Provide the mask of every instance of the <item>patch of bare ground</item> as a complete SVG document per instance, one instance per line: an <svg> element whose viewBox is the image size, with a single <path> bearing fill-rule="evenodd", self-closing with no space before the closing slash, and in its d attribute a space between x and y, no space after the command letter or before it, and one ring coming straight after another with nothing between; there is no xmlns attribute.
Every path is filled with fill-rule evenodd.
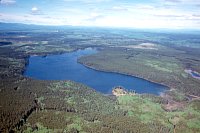
<svg viewBox="0 0 200 133"><path fill-rule="evenodd" d="M158 50L158 45L151 43L143 43L136 45L132 45L120 46L121 47L126 48L130 48L133 49L131 48L136 49L145 49L154 50Z"/></svg>
<svg viewBox="0 0 200 133"><path fill-rule="evenodd" d="M165 93L166 94L162 94L161 97L167 101L167 103L162 105L162 108L165 110L170 112L171 111L181 110L187 105L188 101L184 101L178 102L173 99L173 97Z"/></svg>
<svg viewBox="0 0 200 133"><path fill-rule="evenodd" d="M188 97L188 100L184 101L177 101L173 99L173 97L166 93L164 94L162 94L161 97L167 101L167 103L162 105L162 108L167 111L173 111L180 110L184 109L189 102L196 100L200 100L200 97L198 96L193 95L189 94L185 95Z"/></svg>

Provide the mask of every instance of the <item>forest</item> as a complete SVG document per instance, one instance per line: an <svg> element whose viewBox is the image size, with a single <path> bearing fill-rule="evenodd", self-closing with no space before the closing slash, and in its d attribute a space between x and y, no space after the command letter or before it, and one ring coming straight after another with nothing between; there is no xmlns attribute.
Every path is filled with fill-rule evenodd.
<svg viewBox="0 0 200 133"><path fill-rule="evenodd" d="M200 52L200 37L198 33L184 32L161 32L143 31L131 29L88 28L74 27L63 27L21 26L12 24L9 29L9 24L3 24L6 29L1 28L0 33L0 128L0 132L22 132L26 133L33 132L69 132L76 133L95 132L138 133L153 132L172 133L174 132L179 133L188 132L195 133L200 132L200 81L184 71L190 69L196 72L200 73ZM68 80L40 80L24 76L23 74L29 62L29 56L43 56L67 53L87 48L96 48L99 52L95 54L81 57L76 61L88 67L97 70L109 72L113 72L137 77L169 87L170 88L160 95L146 94L133 94L129 90L123 95L118 96L111 94L107 95L97 91L93 88L77 82Z"/></svg>

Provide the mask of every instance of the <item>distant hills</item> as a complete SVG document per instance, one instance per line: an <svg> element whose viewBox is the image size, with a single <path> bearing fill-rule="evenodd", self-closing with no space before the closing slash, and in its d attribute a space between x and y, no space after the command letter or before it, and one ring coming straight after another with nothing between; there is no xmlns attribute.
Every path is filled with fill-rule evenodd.
<svg viewBox="0 0 200 133"><path fill-rule="evenodd" d="M63 26L54 26L38 25L30 24L14 23L6 23L0 22L0 28L1 32L3 30L33 30L48 29L60 29L72 27L72 26L67 25Z"/></svg>
<svg viewBox="0 0 200 133"><path fill-rule="evenodd" d="M133 31L157 33L183 33L198 34L199 36L200 30L198 29L144 29L126 28L108 27L104 27L86 26L80 26L62 25L58 26L48 25L40 25L32 24L14 23L10 23L0 22L0 31L2 31L6 30L6 31L10 30L14 31L21 30L57 30L74 29L91 29L100 30L104 29L109 30L115 30L122 31L120 30L127 31Z"/></svg>

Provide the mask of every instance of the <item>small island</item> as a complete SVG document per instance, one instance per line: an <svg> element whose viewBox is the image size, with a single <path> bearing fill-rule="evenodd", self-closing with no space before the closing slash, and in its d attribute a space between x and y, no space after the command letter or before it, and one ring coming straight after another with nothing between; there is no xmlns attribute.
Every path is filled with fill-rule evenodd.
<svg viewBox="0 0 200 133"><path fill-rule="evenodd" d="M135 91L129 91L125 89L125 88L121 86L116 86L118 87L114 87L112 91L112 94L116 96L130 95L134 96L135 95L136 95Z"/></svg>

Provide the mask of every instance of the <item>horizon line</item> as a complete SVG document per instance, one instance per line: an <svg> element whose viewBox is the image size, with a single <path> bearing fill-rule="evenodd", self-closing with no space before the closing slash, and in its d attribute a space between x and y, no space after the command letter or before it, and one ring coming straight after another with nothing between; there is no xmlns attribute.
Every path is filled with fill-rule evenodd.
<svg viewBox="0 0 200 133"><path fill-rule="evenodd" d="M58 25L60 24L56 25L44 24L28 23L12 22L6 22L0 21L0 25L3 24L21 24L29 26L29 25L36 26L42 26L57 27L62 27L66 26L67 28L67 26L72 27L81 27L96 28L101 28L116 29L130 29L135 30L133 29L138 30L167 30L165 31L170 30L189 30L196 31L200 31L200 28L182 28L184 27L178 28L167 28L153 27L155 28L149 27L150 28L144 27L145 28L138 27L134 27L118 26L98 26L90 25L92 26L88 25L66 25L68 24L64 25Z"/></svg>

